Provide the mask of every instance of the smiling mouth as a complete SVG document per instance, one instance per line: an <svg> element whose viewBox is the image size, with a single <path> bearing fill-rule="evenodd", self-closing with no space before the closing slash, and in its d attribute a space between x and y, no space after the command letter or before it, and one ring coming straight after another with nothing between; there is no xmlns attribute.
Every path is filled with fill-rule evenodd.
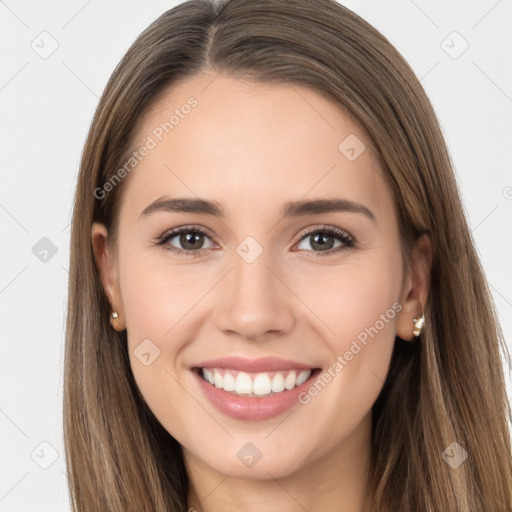
<svg viewBox="0 0 512 512"><path fill-rule="evenodd" d="M204 380L217 388L241 397L262 398L272 396L289 391L301 385L315 377L320 373L321 368L313 368L305 370L299 369L252 373L223 368L195 368L196 373Z"/></svg>

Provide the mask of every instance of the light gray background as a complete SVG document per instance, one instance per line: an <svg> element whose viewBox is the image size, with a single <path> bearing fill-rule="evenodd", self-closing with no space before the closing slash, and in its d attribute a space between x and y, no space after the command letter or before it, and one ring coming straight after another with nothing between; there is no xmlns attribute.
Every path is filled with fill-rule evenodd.
<svg viewBox="0 0 512 512"><path fill-rule="evenodd" d="M163 1L139 2L80 0L48 2L0 0L0 184L0 512L69 511L62 441L61 410L64 334L71 205L80 155L97 100L115 66L136 36L161 13L180 2ZM490 284L509 347L512 342L512 163L512 58L512 0L453 1L342 1L383 32L407 59L422 82L438 113L452 156L472 232ZM32 249L45 236L55 245L56 254L36 257ZM44 60L40 54L51 49L53 44L59 44L55 52ZM466 40L469 48L459 56Z"/></svg>

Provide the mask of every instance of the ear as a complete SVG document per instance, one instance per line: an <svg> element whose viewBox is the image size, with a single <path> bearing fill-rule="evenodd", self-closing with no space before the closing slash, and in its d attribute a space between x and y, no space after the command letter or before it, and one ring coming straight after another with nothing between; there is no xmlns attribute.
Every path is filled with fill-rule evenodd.
<svg viewBox="0 0 512 512"><path fill-rule="evenodd" d="M118 278L117 266L115 260L107 243L108 237L108 232L105 226L100 223L94 223L91 230L91 238L95 260L100 276L103 288L108 298L112 311L117 313L118 317L114 319L110 317L111 325L118 331L125 329L125 318Z"/></svg>
<svg viewBox="0 0 512 512"><path fill-rule="evenodd" d="M396 327L398 336L404 340L409 341L413 340L414 318L419 319L422 315L426 304L429 291L430 276L432 261L432 245L430 237L425 233L418 240L413 250L412 256L411 269L404 281L401 300L402 309L398 315Z"/></svg>

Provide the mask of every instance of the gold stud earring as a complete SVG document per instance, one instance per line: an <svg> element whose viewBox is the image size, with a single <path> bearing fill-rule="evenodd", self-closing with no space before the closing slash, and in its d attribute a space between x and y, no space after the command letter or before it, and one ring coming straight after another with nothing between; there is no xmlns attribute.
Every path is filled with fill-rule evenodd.
<svg viewBox="0 0 512 512"><path fill-rule="evenodd" d="M115 311L110 314L110 322L113 329L114 327L114 330L118 330L119 328L118 322L119 316L119 314Z"/></svg>
<svg viewBox="0 0 512 512"><path fill-rule="evenodd" d="M415 318L413 318L414 325L413 334L416 337L420 336L424 323L425 319L423 314L419 319Z"/></svg>

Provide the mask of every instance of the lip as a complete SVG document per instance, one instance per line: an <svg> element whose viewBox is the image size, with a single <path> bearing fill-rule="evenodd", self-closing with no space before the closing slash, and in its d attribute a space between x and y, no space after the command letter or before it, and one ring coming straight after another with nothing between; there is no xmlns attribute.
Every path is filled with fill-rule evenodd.
<svg viewBox="0 0 512 512"><path fill-rule="evenodd" d="M306 370L315 368L315 366L303 364L295 361L272 357L266 357L258 359L251 359L233 356L230 356L201 362L193 366L196 368L224 368L251 373L298 369L299 370Z"/></svg>
<svg viewBox="0 0 512 512"><path fill-rule="evenodd" d="M303 383L291 390L286 390L267 397L246 397L238 396L232 393L216 387L203 379L200 373L200 368L209 367L207 366L196 367L192 369L192 373L195 377L200 388L206 397L217 410L226 415L239 420L249 420L253 421L264 420L278 416L286 411L295 405L298 405L298 397L301 392L306 390L321 372L319 368L314 369L310 366L299 365L281 369L299 368L304 369L313 369L311 376ZM211 367L220 367L220 360L216 360L215 364ZM269 370L268 365L265 369Z"/></svg>

